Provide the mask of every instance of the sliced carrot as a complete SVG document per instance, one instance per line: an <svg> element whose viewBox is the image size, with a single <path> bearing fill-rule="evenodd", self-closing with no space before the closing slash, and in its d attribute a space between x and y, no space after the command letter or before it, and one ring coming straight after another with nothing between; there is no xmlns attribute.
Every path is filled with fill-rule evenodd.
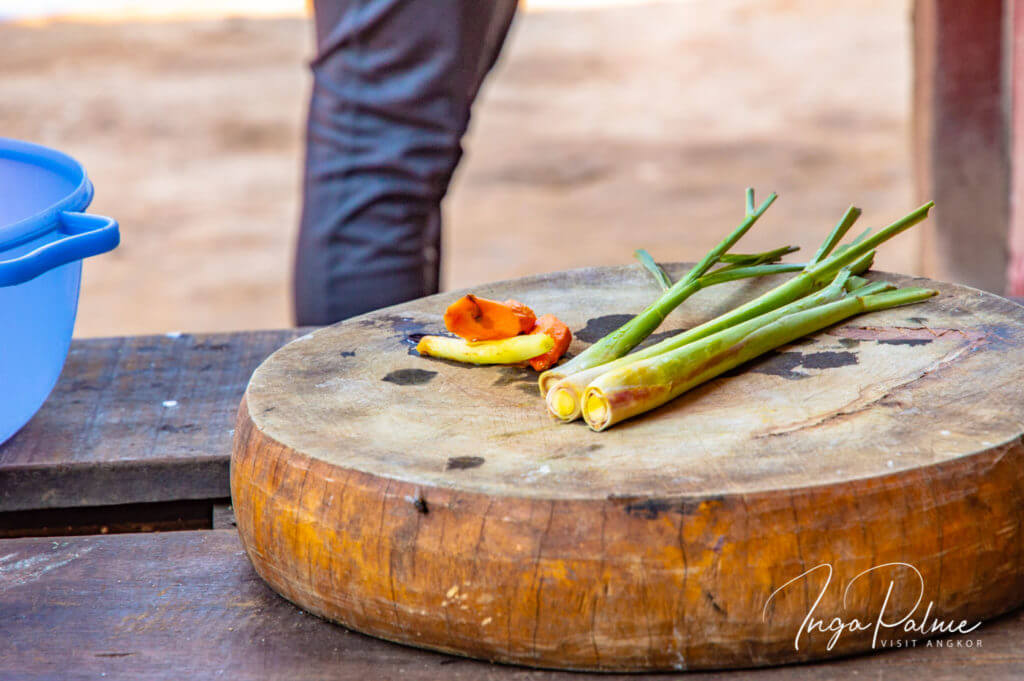
<svg viewBox="0 0 1024 681"><path fill-rule="evenodd" d="M444 316L445 327L452 333L470 341L496 340L513 337L520 333L522 325L520 315L512 308L500 302L478 297L470 294L463 297L451 304L447 309Z"/></svg>
<svg viewBox="0 0 1024 681"><path fill-rule="evenodd" d="M520 325L520 333L530 333L533 329L536 323L536 316L532 309L520 302L512 299L505 300L503 304L511 308L515 314L519 317Z"/></svg>
<svg viewBox="0 0 1024 681"><path fill-rule="evenodd" d="M542 371L546 370L555 364L567 350L572 340L572 334L567 325L553 315L545 314L538 318L531 334L545 334L552 338L555 343L553 348L545 353L529 360L530 365L537 371Z"/></svg>

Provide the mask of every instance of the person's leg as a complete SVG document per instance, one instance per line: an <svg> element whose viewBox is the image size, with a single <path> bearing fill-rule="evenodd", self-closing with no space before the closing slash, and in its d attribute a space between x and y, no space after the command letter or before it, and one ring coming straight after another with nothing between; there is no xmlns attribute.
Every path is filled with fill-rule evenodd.
<svg viewBox="0 0 1024 681"><path fill-rule="evenodd" d="M324 324L437 291L440 251L440 203L461 154L460 140L468 124L471 104L487 71L496 59L515 11L516 0L342 0L315 2L318 54L312 64L314 83L308 122L303 211L294 274L296 320L298 324Z"/></svg>

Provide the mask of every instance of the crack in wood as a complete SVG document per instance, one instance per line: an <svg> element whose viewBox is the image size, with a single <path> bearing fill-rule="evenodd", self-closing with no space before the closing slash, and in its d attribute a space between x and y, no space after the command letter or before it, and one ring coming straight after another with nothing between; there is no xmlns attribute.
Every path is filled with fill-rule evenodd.
<svg viewBox="0 0 1024 681"><path fill-rule="evenodd" d="M904 389L918 381L953 364L961 358L970 354L989 341L984 334L969 335L964 334L966 338L971 338L970 342L954 350L914 373L900 377L889 382L867 386L860 390L857 397L838 409L800 421L764 430L753 434L753 438L758 439L783 435L802 430L815 428L868 410L889 397L898 390Z"/></svg>

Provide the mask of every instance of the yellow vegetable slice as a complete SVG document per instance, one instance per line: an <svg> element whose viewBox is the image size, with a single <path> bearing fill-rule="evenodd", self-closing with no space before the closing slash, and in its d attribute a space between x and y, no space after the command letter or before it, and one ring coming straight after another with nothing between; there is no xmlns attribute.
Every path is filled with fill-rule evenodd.
<svg viewBox="0 0 1024 681"><path fill-rule="evenodd" d="M546 353L554 347L554 340L546 334L528 334L497 340L470 342L462 339L442 336L423 336L417 345L417 351L420 355L437 357L461 362L477 364L511 364L523 362Z"/></svg>

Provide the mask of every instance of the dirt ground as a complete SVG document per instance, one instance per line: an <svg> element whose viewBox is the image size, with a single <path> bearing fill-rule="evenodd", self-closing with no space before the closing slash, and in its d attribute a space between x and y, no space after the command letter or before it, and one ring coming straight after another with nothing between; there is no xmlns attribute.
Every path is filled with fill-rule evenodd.
<svg viewBox="0 0 1024 681"><path fill-rule="evenodd" d="M520 13L503 57L476 106L466 156L446 203L445 287L451 288L538 272L628 261L633 248L646 247L660 260L696 259L740 218L744 185L780 192L780 200L743 242L749 251L794 242L810 250L851 201L865 208L864 225L885 223L912 207L908 112L910 95L909 8L908 1L699 0L583 10ZM77 333L81 336L280 327L291 324L289 278L299 205L302 126L310 78L305 63L311 53L311 25L291 18L169 23L0 25L0 133L65 149L85 164L98 190L92 210L119 218L124 236L120 249L87 262ZM916 240L908 233L888 245L877 261L885 269L916 272Z"/></svg>

